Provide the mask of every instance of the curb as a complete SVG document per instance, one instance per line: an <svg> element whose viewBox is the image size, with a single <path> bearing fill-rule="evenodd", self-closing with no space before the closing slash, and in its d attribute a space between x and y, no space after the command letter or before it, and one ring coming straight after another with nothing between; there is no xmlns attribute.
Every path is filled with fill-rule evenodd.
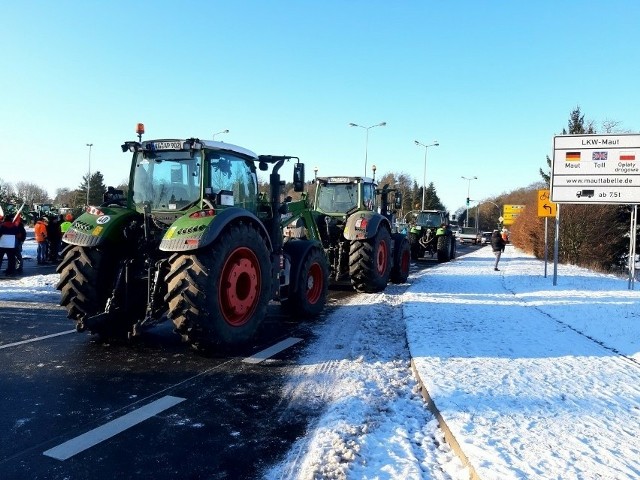
<svg viewBox="0 0 640 480"><path fill-rule="evenodd" d="M427 389L419 375L419 374L412 357L411 362L411 369L418 383L422 396L425 401L428 408L436 418L440 427L444 434L445 439L455 453L469 470L469 476L470 480L482 480L471 463L445 421L444 418L436 406Z"/></svg>

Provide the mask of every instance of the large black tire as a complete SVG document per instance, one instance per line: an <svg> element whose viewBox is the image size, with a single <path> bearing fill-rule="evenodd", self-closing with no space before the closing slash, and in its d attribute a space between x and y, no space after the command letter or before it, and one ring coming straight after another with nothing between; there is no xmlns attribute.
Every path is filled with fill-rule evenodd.
<svg viewBox="0 0 640 480"><path fill-rule="evenodd" d="M448 238L450 238L450 260L454 260L456 258L457 248L457 244L455 236L452 235Z"/></svg>
<svg viewBox="0 0 640 480"><path fill-rule="evenodd" d="M413 233L408 233L408 241L410 246L411 258L412 260L416 260L424 256L424 248L420 245L419 241L420 235Z"/></svg>
<svg viewBox="0 0 640 480"><path fill-rule="evenodd" d="M60 304L66 308L68 317L76 322L79 329L83 329L83 320L96 314L104 312L107 301L113 291L118 261L107 249L97 248L89 248L71 245L65 248L63 252L63 258L56 270L60 275L56 288L61 291L61 297ZM106 338L119 338L125 336L136 321L127 315L120 315L117 324L112 321L90 328L91 332Z"/></svg>
<svg viewBox="0 0 640 480"><path fill-rule="evenodd" d="M437 237L437 260L439 263L448 262L450 259L450 253L451 249L450 245L452 237L447 235L441 235Z"/></svg>
<svg viewBox="0 0 640 480"><path fill-rule="evenodd" d="M291 278L290 281L289 299L282 301L282 306L285 311L296 318L308 318L317 317L323 310L325 306L328 292L329 278L329 268L328 261L323 251L320 248L314 247L308 250L304 258L292 258L292 263L297 262L302 262L298 277L296 278ZM295 265L292 265L292 271L295 271Z"/></svg>
<svg viewBox="0 0 640 480"><path fill-rule="evenodd" d="M349 257L349 273L352 285L358 292L373 293L382 291L385 289L389 279L391 267L391 236L389 231L385 228L381 227L372 239L351 242Z"/></svg>
<svg viewBox="0 0 640 480"><path fill-rule="evenodd" d="M253 337L266 315L267 305L271 297L271 269L270 256L264 240L254 227L244 224L236 224L222 232L211 247L189 254L177 253L169 258L169 271L165 279L167 290L165 300L169 306L168 315L183 338L199 349L220 345L231 346L243 344Z"/></svg>
<svg viewBox="0 0 640 480"><path fill-rule="evenodd" d="M404 283L407 281L409 274L411 256L409 242L405 235L399 234L393 234L394 250L394 263L391 269L390 276L391 283Z"/></svg>

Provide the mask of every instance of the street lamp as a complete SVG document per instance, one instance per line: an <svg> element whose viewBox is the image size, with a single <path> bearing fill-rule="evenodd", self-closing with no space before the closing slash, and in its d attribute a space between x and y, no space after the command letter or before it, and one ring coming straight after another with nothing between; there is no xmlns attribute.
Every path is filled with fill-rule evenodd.
<svg viewBox="0 0 640 480"><path fill-rule="evenodd" d="M426 145L416 140L414 142L417 146L421 146L425 148L424 159L423 183L422 202L422 210L425 210L425 202L426 182L426 175L427 157L427 153L428 147L439 146L438 140L429 145Z"/></svg>
<svg viewBox="0 0 640 480"><path fill-rule="evenodd" d="M87 181L87 201L86 203L88 207L90 205L89 201L90 193L91 168L91 154L93 143L89 143L85 145L89 147L89 152L88 167L89 171Z"/></svg>
<svg viewBox="0 0 640 480"><path fill-rule="evenodd" d="M317 179L317 174L318 170L319 170L317 166L315 166L314 169L314 181L318 180Z"/></svg>
<svg viewBox="0 0 640 480"><path fill-rule="evenodd" d="M349 126L353 127L357 127L365 129L366 133L365 148L365 166L364 171L366 176L367 169L368 151L368 140L369 130L372 128L380 126L386 126L386 122L381 122L381 123L373 125L367 127L354 123L349 123Z"/></svg>
<svg viewBox="0 0 640 480"><path fill-rule="evenodd" d="M215 136L219 134L224 134L229 133L229 130L227 129L224 130L219 132L214 133L212 136L212 140L215 140Z"/></svg>
<svg viewBox="0 0 640 480"><path fill-rule="evenodd" d="M468 225L468 220L469 204L470 198L469 200L470 192L470 185L471 181L476 179L478 178L477 176L469 177L461 176L461 178L467 180L468 182L468 187L466 203L466 210L465 227L469 226Z"/></svg>

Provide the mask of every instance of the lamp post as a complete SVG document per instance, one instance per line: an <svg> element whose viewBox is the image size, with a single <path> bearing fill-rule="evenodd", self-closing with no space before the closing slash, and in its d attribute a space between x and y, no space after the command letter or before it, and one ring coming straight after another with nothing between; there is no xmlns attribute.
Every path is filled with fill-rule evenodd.
<svg viewBox="0 0 640 480"><path fill-rule="evenodd" d="M501 208L495 203L491 201L482 201L478 206L481 204L488 203L492 204L493 205L497 208L498 212L498 219L499 219L501 215ZM499 226L500 221L498 220L497 225Z"/></svg>
<svg viewBox="0 0 640 480"><path fill-rule="evenodd" d="M89 170L87 180L87 206L91 205L89 204L90 191L91 169L91 153L93 144L92 143L88 143L85 145L89 147L88 169Z"/></svg>
<svg viewBox="0 0 640 480"><path fill-rule="evenodd" d="M467 180L468 182L468 187L466 203L466 210L465 227L469 226L468 225L469 206L470 186L471 181L476 179L478 178L477 176L469 177L461 176L461 178Z"/></svg>
<svg viewBox="0 0 640 480"><path fill-rule="evenodd" d="M353 127L357 127L365 129L366 133L365 146L365 166L364 171L365 177L366 175L367 170L368 152L368 140L369 130L372 128L382 126L386 126L386 122L382 122L377 124L366 127L355 123L349 123L349 126Z"/></svg>
<svg viewBox="0 0 640 480"><path fill-rule="evenodd" d="M212 140L215 140L215 136L219 134L224 134L229 133L229 130L227 129L220 131L213 134L212 136Z"/></svg>
<svg viewBox="0 0 640 480"><path fill-rule="evenodd" d="M318 170L319 170L317 166L315 166L314 169L314 183L317 179L317 174Z"/></svg>
<svg viewBox="0 0 640 480"><path fill-rule="evenodd" d="M422 210L426 209L425 208L425 202L426 182L426 176L427 156L427 152L429 147L435 146L439 146L438 140L429 145L426 145L416 140L414 142L417 146L421 146L425 148L424 159L423 181L422 204Z"/></svg>

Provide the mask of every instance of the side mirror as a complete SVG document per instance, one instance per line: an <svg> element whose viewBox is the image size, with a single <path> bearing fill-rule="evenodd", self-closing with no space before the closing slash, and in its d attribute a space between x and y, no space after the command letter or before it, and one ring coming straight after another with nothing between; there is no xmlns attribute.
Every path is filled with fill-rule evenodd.
<svg viewBox="0 0 640 480"><path fill-rule="evenodd" d="M294 166L293 178L294 190L296 192L303 192L305 183L304 167L304 163L295 163Z"/></svg>

